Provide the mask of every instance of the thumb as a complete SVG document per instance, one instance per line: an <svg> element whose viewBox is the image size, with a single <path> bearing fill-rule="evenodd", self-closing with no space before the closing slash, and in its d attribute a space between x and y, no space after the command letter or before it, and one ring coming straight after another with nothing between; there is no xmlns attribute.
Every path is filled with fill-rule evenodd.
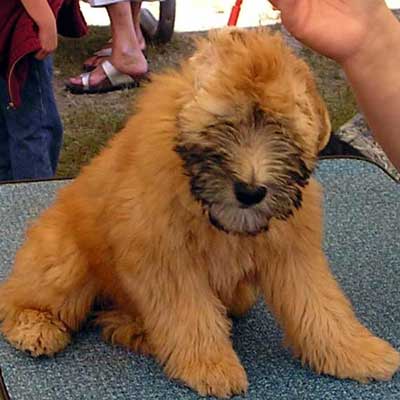
<svg viewBox="0 0 400 400"><path fill-rule="evenodd" d="M294 6L297 2L297 0L269 0L272 5L279 10L284 11L284 10L288 10L289 8Z"/></svg>
<svg viewBox="0 0 400 400"><path fill-rule="evenodd" d="M35 58L40 61L44 59L49 53L42 49L40 50L35 54Z"/></svg>

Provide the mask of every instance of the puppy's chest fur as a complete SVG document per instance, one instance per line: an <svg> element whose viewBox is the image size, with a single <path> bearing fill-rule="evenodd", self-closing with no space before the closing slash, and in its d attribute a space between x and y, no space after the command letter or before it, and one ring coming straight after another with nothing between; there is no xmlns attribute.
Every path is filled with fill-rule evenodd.
<svg viewBox="0 0 400 400"><path fill-rule="evenodd" d="M201 268L207 273L210 286L220 297L229 298L236 287L239 281L247 277L254 277L264 262L267 262L265 253L268 246L268 233L263 233L255 237L249 237L233 235L220 232L213 233L215 234L210 234L206 240L199 243L195 241L188 244L188 250L196 262L197 268ZM211 227L209 229L215 231L215 228Z"/></svg>

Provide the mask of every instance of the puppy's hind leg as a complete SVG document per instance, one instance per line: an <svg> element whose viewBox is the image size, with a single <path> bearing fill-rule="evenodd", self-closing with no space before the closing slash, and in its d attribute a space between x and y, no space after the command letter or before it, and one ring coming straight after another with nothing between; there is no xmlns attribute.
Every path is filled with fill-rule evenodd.
<svg viewBox="0 0 400 400"><path fill-rule="evenodd" d="M144 354L150 354L151 352L145 333L143 322L140 317L136 317L129 314L129 313L122 310L114 309L116 310L109 310L100 312L95 321L96 325L102 326L102 335L105 340L117 345L127 348L132 351Z"/></svg>
<svg viewBox="0 0 400 400"><path fill-rule="evenodd" d="M2 324L0 329L4 336L14 347L29 352L32 356L51 355L63 349L70 341L70 331L77 329L87 316L97 291L95 282L89 275L89 269L86 259L75 243L73 237L57 228L56 220L53 224L48 222L39 224L28 232L28 239L17 254L13 272L7 281L0 286L0 320Z"/></svg>

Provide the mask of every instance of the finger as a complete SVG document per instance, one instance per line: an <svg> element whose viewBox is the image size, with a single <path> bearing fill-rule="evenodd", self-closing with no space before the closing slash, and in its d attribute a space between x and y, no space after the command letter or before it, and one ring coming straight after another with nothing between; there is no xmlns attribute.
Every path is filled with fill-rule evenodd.
<svg viewBox="0 0 400 400"><path fill-rule="evenodd" d="M35 55L35 58L38 60L43 60L49 53L43 49L39 50Z"/></svg>
<svg viewBox="0 0 400 400"><path fill-rule="evenodd" d="M270 2L274 7L275 8L279 10L283 10L288 9L288 8L293 6L296 2L296 0L269 0Z"/></svg>

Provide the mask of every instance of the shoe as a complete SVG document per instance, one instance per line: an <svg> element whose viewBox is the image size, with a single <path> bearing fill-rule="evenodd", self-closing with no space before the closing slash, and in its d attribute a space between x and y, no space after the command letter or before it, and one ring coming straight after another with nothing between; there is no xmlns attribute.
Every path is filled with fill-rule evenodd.
<svg viewBox="0 0 400 400"><path fill-rule="evenodd" d="M86 72L80 75L82 84L74 84L70 82L66 82L66 90L70 91L73 94L92 94L105 93L113 91L138 87L143 80L149 80L148 73L133 75L125 74L116 69L110 61L106 60L100 64L105 74L105 79L95 85L90 85L90 77L92 72Z"/></svg>
<svg viewBox="0 0 400 400"><path fill-rule="evenodd" d="M111 57L112 53L112 39L110 39L101 49L97 51L83 63L83 71L88 72L90 72L94 70L102 61L102 59L109 58ZM142 51L143 55L147 58L147 53L146 48L143 48Z"/></svg>

